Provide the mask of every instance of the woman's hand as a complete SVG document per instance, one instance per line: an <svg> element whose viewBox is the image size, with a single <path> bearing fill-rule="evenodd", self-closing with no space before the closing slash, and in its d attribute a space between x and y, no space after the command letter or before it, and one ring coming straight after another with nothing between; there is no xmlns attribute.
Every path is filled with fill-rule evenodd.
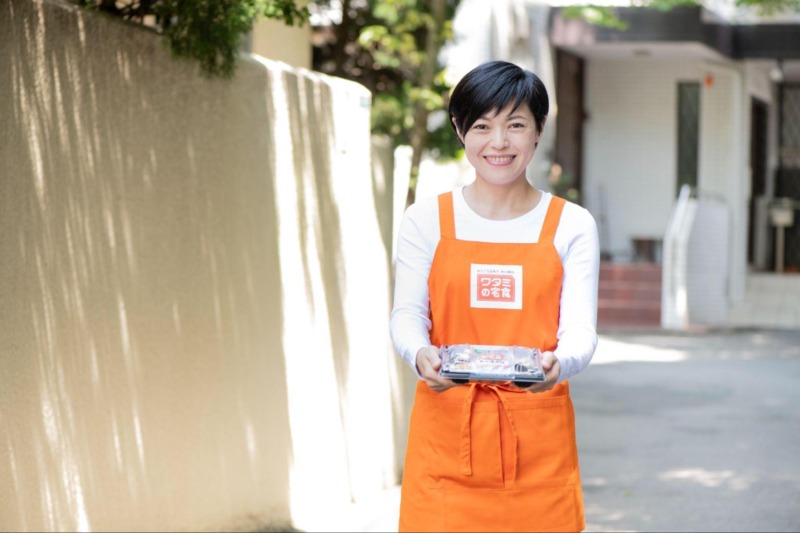
<svg viewBox="0 0 800 533"><path fill-rule="evenodd" d="M533 393L544 392L553 388L560 374L560 365L553 352L549 351L542 354L542 367L545 373L545 381L536 383L524 389Z"/></svg>
<svg viewBox="0 0 800 533"><path fill-rule="evenodd" d="M441 392L458 385L449 379L439 376L438 372L441 365L441 361L437 347L429 346L420 349L417 353L416 358L416 365L419 372L427 385L435 392Z"/></svg>

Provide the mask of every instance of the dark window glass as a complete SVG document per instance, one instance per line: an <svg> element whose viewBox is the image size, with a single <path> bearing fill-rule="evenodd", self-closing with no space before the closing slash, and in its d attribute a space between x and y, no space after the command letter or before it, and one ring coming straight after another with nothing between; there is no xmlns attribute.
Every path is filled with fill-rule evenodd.
<svg viewBox="0 0 800 533"><path fill-rule="evenodd" d="M685 183L694 189L697 185L699 141L700 87L699 82L679 82L678 87L678 157L677 166L678 170L677 181L677 192Z"/></svg>

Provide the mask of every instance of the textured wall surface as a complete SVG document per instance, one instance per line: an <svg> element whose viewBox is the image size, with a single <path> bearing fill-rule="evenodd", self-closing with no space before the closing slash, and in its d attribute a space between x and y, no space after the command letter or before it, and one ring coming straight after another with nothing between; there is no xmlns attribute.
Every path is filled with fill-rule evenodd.
<svg viewBox="0 0 800 533"><path fill-rule="evenodd" d="M178 530L245 529L290 523L313 529L327 507L349 503L396 482L396 424L404 416L399 371L388 337L389 265L377 213L393 208L376 190L370 167L369 93L360 86L263 60L243 58L234 81L204 79L194 64L174 60L161 40L150 32L52 0L13 0L0 3L0 326L0 530Z"/></svg>

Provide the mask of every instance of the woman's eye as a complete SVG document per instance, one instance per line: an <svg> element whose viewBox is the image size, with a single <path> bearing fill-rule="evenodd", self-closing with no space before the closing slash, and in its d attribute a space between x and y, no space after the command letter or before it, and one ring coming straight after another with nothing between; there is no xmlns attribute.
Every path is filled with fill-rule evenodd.
<svg viewBox="0 0 800 533"><path fill-rule="evenodd" d="M473 129L478 129L480 130L487 129L487 126L483 124L477 124L473 126Z"/></svg>
<svg viewBox="0 0 800 533"><path fill-rule="evenodd" d="M525 124L521 123L512 123L511 127L517 129L526 127L525 126Z"/></svg>

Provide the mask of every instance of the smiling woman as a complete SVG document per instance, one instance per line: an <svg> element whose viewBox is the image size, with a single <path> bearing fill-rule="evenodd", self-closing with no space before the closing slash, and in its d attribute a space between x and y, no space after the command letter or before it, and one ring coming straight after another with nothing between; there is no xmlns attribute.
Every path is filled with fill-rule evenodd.
<svg viewBox="0 0 800 533"><path fill-rule="evenodd" d="M542 81L533 73L504 62L494 62L472 72L455 88L450 103L450 117L457 135L464 146L468 161L475 168L477 180L463 192L466 199L479 215L492 219L504 219L515 218L531 210L540 199L540 194L524 180L526 169L533 158L549 111L549 99ZM516 201L496 203L490 200L497 194Z"/></svg>
<svg viewBox="0 0 800 533"><path fill-rule="evenodd" d="M399 232L394 304L390 327L396 349L419 378L411 417L401 496L400 531L579 531L585 527L573 413L567 380L587 367L597 345L596 319L599 248L596 224L587 210L533 187L526 178L526 168L533 159L549 110L548 94L538 76L511 63L496 61L477 66L456 85L450 100L450 119L476 175L471 184L415 203L405 213ZM459 344L532 347L541 350L545 381L521 388L507 382L472 382L461 386L441 375L438 347ZM477 287L488 276L502 281L505 293L477 293Z"/></svg>
<svg viewBox="0 0 800 533"><path fill-rule="evenodd" d="M516 182L525 172L526 168L533 157L541 133L535 125L534 117L527 107L515 108L515 103L510 103L502 109L479 117L466 134L458 133L464 144L467 159L481 177L483 181L493 185L504 185Z"/></svg>

